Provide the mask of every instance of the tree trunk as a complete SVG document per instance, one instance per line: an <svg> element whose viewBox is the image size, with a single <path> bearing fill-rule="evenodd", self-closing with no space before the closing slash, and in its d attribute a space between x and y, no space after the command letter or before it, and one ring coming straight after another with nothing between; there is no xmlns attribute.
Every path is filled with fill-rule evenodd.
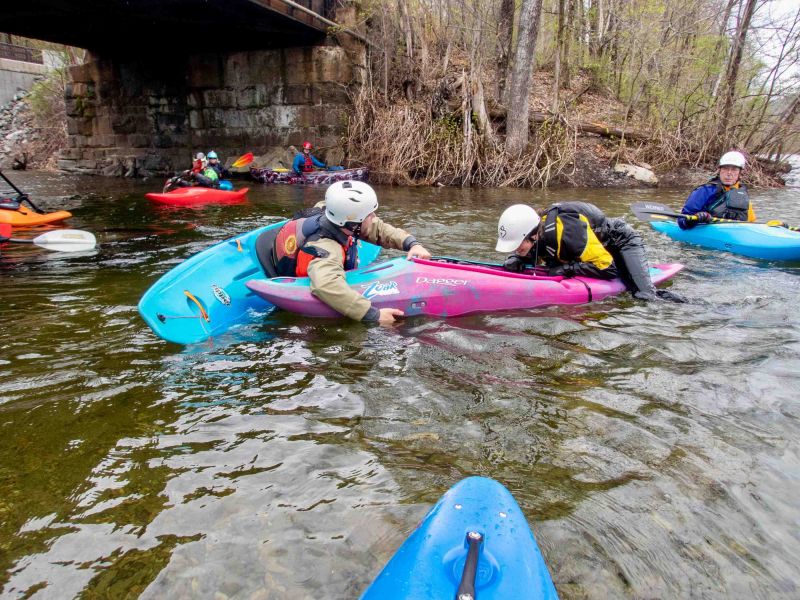
<svg viewBox="0 0 800 600"><path fill-rule="evenodd" d="M530 85L535 57L535 50L542 0L522 0L514 62L509 83L509 116L507 128L506 150L513 156L520 156L527 145L529 129L528 122Z"/></svg>
<svg viewBox="0 0 800 600"><path fill-rule="evenodd" d="M565 4L566 0L557 0L558 5L557 10L557 25L555 51L554 60L555 58L554 73L553 96L553 101L551 109L553 113L559 113L559 93L561 82L562 54L564 43L564 26Z"/></svg>
<svg viewBox="0 0 800 600"><path fill-rule="evenodd" d="M565 23L565 29L564 40L562 49L561 64L561 68L563 73L562 82L562 87L568 90L571 86L571 76L570 49L572 38L572 34L575 24L576 4L578 0L569 0L569 8Z"/></svg>
<svg viewBox="0 0 800 600"><path fill-rule="evenodd" d="M724 80L725 91L724 98L724 102L718 129L719 134L723 136L724 142L724 135L730 119L736 92L736 86L738 75L747 35L756 5L756 0L746 0L743 16L738 26Z"/></svg>
<svg viewBox="0 0 800 600"><path fill-rule="evenodd" d="M733 7L739 0L729 0L720 19L720 28L718 40L719 40L715 46L714 57L718 57L722 46L722 40L726 39L727 26ZM722 71L716 76L711 92L711 97L716 98L718 94L720 85L722 81Z"/></svg>
<svg viewBox="0 0 800 600"><path fill-rule="evenodd" d="M498 100L502 99L505 89L506 81L506 77L509 67L509 60L513 34L515 0L502 0L500 6L498 18L497 72L495 96Z"/></svg>

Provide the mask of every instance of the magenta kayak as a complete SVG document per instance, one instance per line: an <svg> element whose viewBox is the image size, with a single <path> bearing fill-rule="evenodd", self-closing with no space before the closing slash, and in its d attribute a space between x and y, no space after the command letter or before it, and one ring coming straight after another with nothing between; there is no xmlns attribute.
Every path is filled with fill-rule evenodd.
<svg viewBox="0 0 800 600"><path fill-rule="evenodd" d="M227 191L218 189L195 186L191 187L178 188L165 193L148 193L144 196L154 202L162 204L175 205L193 205L213 203L221 204L242 202L249 189L245 188L235 191Z"/></svg>
<svg viewBox="0 0 800 600"><path fill-rule="evenodd" d="M625 285L618 279L608 281L581 277L572 278L552 277L535 274L531 271L522 274L508 272L497 266L453 263L446 260L431 260L397 258L348 272L345 277L349 285L371 301L376 308L395 308L403 310L406 315L427 315L445 317L564 304L580 304L602 299L625 291ZM253 292L282 309L309 316L332 317L341 316L310 293L309 278L279 277L271 279L250 280L246 284ZM680 264L664 264L651 267L650 274L654 283L658 284L670 278L684 267Z"/></svg>

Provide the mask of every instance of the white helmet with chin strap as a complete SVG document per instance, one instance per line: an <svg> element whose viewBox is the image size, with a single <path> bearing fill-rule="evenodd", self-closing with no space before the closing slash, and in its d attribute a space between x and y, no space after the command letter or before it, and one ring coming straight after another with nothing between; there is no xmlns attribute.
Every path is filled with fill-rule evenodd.
<svg viewBox="0 0 800 600"><path fill-rule="evenodd" d="M745 167L746 162L745 158L743 154L737 151L731 151L724 154L719 161L719 167L728 166L733 166L742 169Z"/></svg>
<svg viewBox="0 0 800 600"><path fill-rule="evenodd" d="M361 223L368 216L378 208L377 197L372 187L362 181L340 181L332 184L325 193L325 215L330 222L338 226L343 226L347 223Z"/></svg>
<svg viewBox="0 0 800 600"><path fill-rule="evenodd" d="M539 226L540 221L540 217L532 207L522 204L517 204L509 207L503 212L499 220L498 227L498 238L496 247L496 251L503 252L508 252L515 251L527 236Z"/></svg>

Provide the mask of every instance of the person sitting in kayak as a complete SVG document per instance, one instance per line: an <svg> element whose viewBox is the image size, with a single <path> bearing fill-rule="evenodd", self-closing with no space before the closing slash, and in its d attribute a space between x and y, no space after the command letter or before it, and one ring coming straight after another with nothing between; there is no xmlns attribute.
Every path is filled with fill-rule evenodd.
<svg viewBox="0 0 800 600"><path fill-rule="evenodd" d="M747 189L739 180L746 163L744 155L736 150L724 154L719 161L719 172L705 184L694 189L687 199L681 213L689 215L694 215L697 219L689 220L680 217L677 222L681 229L690 229L701 223L710 223L712 218L721 218L739 221L753 222L757 219L749 198Z"/></svg>
<svg viewBox="0 0 800 600"><path fill-rule="evenodd" d="M286 276L310 278L312 294L341 314L355 320L390 323L404 314L401 310L389 308L379 309L373 307L371 301L348 286L344 276L346 271L358 268L358 240L362 239L386 248L406 251L408 257L430 258L430 253L408 232L385 223L374 214L378 204L376 193L368 184L358 181L343 181L332 184L326 191L324 201L292 219L282 227L266 231L259 236L256 242L256 254L268 277Z"/></svg>
<svg viewBox="0 0 800 600"><path fill-rule="evenodd" d="M216 152L212 150L206 155L207 161L207 168L213 169L217 173L218 179L228 179L230 175L229 171L223 167L219 160L218 156Z"/></svg>
<svg viewBox="0 0 800 600"><path fill-rule="evenodd" d="M300 177L304 173L312 172L315 167L321 169L328 169L327 165L319 160L310 153L313 148L311 143L306 140L303 144L303 148L302 153L298 153L295 157L292 168L293 172Z"/></svg>
<svg viewBox="0 0 800 600"><path fill-rule="evenodd" d="M198 186L210 188L219 188L219 176L216 171L208 162L207 156L200 152L196 156L193 162L192 168L181 173L167 180L163 189L163 194L179 187L189 187Z"/></svg>
<svg viewBox="0 0 800 600"><path fill-rule="evenodd" d="M568 277L580 276L609 280L619 277L634 297L645 300L652 300L658 297L680 302L685 301L681 297L665 290L656 290L650 278L644 243L640 235L622 219L610 219L597 207L587 202L571 201L551 205L543 211L541 216L530 206L519 204L505 210L499 220L496 250L500 252L516 252L505 260L504 266L508 271L521 272L528 266L543 262L548 269L548 275Z"/></svg>

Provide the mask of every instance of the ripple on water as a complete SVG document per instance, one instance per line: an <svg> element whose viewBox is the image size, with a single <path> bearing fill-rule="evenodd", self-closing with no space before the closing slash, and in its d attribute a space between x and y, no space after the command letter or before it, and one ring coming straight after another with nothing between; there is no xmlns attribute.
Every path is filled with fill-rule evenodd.
<svg viewBox="0 0 800 600"><path fill-rule="evenodd" d="M800 486L797 386L800 340L796 303L800 282L796 265L779 266L679 245L639 224L654 261L681 261L687 265L671 287L690 298L689 305L643 304L624 296L600 303L443 320L416 317L391 328L270 313L211 342L183 348L157 341L138 317L135 303L154 278L215 241L266 223L319 199L322 190L255 187L243 206L197 211L158 211L141 197L153 183L20 175L50 208L65 202L76 214L75 226L97 232L103 244L95 255L58 258L29 248L4 250L0 260L0 311L0 534L2 595L48 597L102 596L295 598L356 597L440 494L464 475L492 475L510 487L532 524L562 598L797 597L796 493ZM436 253L496 260L492 247L497 216L510 201L531 202L530 190L403 190L381 189L381 211L388 221L410 227ZM614 215L627 212L627 203L650 199L678 204L681 194L660 190L586 194ZM763 211L786 210L786 220L800 221L795 190L763 195ZM535 203L576 196L577 191L536 192Z"/></svg>

